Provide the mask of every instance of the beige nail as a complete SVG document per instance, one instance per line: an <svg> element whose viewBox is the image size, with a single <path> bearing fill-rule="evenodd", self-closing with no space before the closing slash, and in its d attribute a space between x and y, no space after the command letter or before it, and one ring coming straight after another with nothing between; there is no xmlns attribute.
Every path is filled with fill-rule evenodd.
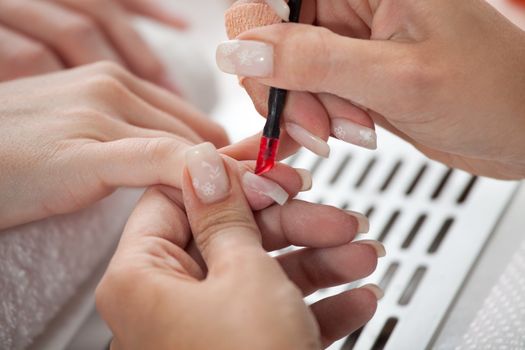
<svg viewBox="0 0 525 350"><path fill-rule="evenodd" d="M230 40L222 43L217 47L216 56L216 61L219 68L226 73L249 77L270 77L273 73L273 57L274 53L272 45L263 42L247 40Z"/></svg>
<svg viewBox="0 0 525 350"><path fill-rule="evenodd" d="M384 296L385 294L383 290L378 286L374 284L368 284L361 287L362 289L366 289L370 291L375 295L377 300L381 300Z"/></svg>
<svg viewBox="0 0 525 350"><path fill-rule="evenodd" d="M369 220L366 216L360 213L354 211L346 210L346 213L356 219L358 223L357 233L360 234L364 234L369 233L370 229L370 225Z"/></svg>
<svg viewBox="0 0 525 350"><path fill-rule="evenodd" d="M328 158L330 154L330 147L326 142L295 123L285 123L286 130L290 137L291 137L297 142L314 153L324 158Z"/></svg>
<svg viewBox="0 0 525 350"><path fill-rule="evenodd" d="M332 126L332 134L340 140L365 148L373 150L377 149L377 136L376 132L372 129L363 126L343 118L335 118L331 120Z"/></svg>
<svg viewBox="0 0 525 350"><path fill-rule="evenodd" d="M313 181L311 172L305 169L302 169L298 168L296 169L295 169L301 178L302 182L302 186L300 190L302 192L308 191L312 189Z"/></svg>
<svg viewBox="0 0 525 350"><path fill-rule="evenodd" d="M270 180L260 176L258 176L250 172L246 172L243 176L243 188L246 190L250 190L261 195L265 196L270 198L280 205L284 205L288 200L289 196L287 192L280 186L274 182Z"/></svg>
<svg viewBox="0 0 525 350"><path fill-rule="evenodd" d="M209 143L205 143L193 147L186 152L186 166L191 177L193 186L195 190L196 194L203 203L208 204L218 202L229 196L230 190L230 185L228 176L225 169L223 161L213 144Z"/></svg>
<svg viewBox="0 0 525 350"><path fill-rule="evenodd" d="M375 250L377 255L379 258L387 256L386 255L386 250L383 244L380 242L373 240L359 240L361 241L357 241L354 243L361 244L362 244L370 246Z"/></svg>

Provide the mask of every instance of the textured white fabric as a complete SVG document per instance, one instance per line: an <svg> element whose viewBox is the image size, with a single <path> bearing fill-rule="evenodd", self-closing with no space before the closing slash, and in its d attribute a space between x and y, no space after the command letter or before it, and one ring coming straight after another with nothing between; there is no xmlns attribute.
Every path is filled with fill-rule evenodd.
<svg viewBox="0 0 525 350"><path fill-rule="evenodd" d="M44 330L46 325L60 310L74 294L78 288L91 274L96 267L110 254L122 231L123 226L140 193L136 190L122 190L91 208L71 215L57 217L11 229L0 233L0 349L22 349L28 346L35 337Z"/></svg>
<svg viewBox="0 0 525 350"><path fill-rule="evenodd" d="M514 256L502 275L484 302L482 307L476 315L463 339L462 344L455 349L460 350L525 350L525 243L519 250Z"/></svg>

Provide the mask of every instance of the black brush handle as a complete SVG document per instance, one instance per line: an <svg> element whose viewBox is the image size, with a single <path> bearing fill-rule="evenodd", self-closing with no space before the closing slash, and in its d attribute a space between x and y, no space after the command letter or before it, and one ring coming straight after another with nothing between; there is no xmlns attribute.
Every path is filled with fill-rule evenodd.
<svg viewBox="0 0 525 350"><path fill-rule="evenodd" d="M264 128L263 133L264 136L270 138L280 138L280 125L282 113L286 102L288 90L271 87L270 90L268 102L268 112L267 121ZM290 0L288 4L290 8L290 22L297 23L299 22L302 0Z"/></svg>

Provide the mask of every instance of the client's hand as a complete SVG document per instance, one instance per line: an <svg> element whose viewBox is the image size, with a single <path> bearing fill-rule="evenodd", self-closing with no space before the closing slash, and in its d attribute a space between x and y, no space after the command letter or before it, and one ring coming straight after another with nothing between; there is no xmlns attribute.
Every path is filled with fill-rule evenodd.
<svg viewBox="0 0 525 350"><path fill-rule="evenodd" d="M96 293L98 309L114 334L113 349L180 349L209 350L262 349L266 350L321 349L359 328L373 316L381 290L371 285L324 299L308 307L303 301L303 297L319 289L338 285L365 277L374 270L378 256L384 255L384 248L377 242L351 242L357 232L356 219L339 209L292 200L283 207L275 206L253 214L243 194L235 163L228 159L224 164L214 149L202 144L187 153L187 170L183 178L183 203L177 190L161 187L152 188L145 194L129 220L116 253ZM267 252L291 246L307 247L272 259ZM216 191L213 199L198 185L209 178ZM206 166L219 162L218 168Z"/></svg>
<svg viewBox="0 0 525 350"><path fill-rule="evenodd" d="M372 120L413 144L428 156L450 165L478 174L506 178L525 178L525 78L525 33L507 20L483 0L380 1L358 0L303 0L303 24L276 24L241 33L236 40L222 44L218 50L218 64L224 71L250 77L242 81L261 113L266 112L267 85L294 90L285 109L286 129L295 140L319 154L327 155L329 149L324 142L330 134L345 141L373 148L375 144ZM229 154L241 157L246 148L238 149L236 145ZM246 2L259 3L263 0L244 0L236 6L246 6ZM248 22L249 9L244 12L243 23ZM252 138L252 153L256 152L255 142ZM260 12L251 12L256 19Z"/></svg>
<svg viewBox="0 0 525 350"><path fill-rule="evenodd" d="M224 147L228 142L222 128L176 96L147 82L137 78L115 64L99 63L65 72L0 84L0 229L58 214L72 212L89 205L109 194L120 186L143 186L166 184L180 188L182 158L186 149L193 144L207 140ZM286 201L288 194L294 195L302 188L308 188L310 180L305 172L299 173L282 165L268 176L282 185L288 193L273 182L266 183L259 177L250 178L248 195L255 209L259 209L274 201L261 199L261 193L279 202ZM251 164L239 164L239 169L246 172Z"/></svg>
<svg viewBox="0 0 525 350"><path fill-rule="evenodd" d="M0 5L0 81L58 70L64 67L73 67L101 60L112 60L128 67L139 76L161 85L171 90L177 89L166 77L162 63L142 39L132 26L132 16L136 14L148 17L176 28L186 28L186 22L179 16L171 12L161 0L49 0L42 1L25 0L1 0Z"/></svg>

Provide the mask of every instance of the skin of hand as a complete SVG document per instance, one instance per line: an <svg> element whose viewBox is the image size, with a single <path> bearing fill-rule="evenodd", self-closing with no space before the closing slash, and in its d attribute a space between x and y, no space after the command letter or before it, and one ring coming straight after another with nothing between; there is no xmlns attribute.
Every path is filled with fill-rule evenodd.
<svg viewBox="0 0 525 350"><path fill-rule="evenodd" d="M294 90L285 109L286 128L291 124L300 125L302 129L299 140L318 153L324 149L318 145L331 134L349 142L359 144L363 135L355 125L371 127L373 122L402 137L431 158L475 174L507 179L525 178L525 98L525 76L519 73L525 70L525 33L506 19L485 1L477 0L456 1L452 0L406 1L382 0L303 0L302 24L277 24L246 31L236 38L240 40L220 44L217 55L219 66L225 71L245 76L242 82L261 114L266 115L267 85ZM228 154L240 158L253 156L257 149L257 137L230 148ZM238 57L251 57L262 64L246 67ZM288 144L284 149L287 154L296 148ZM310 141L317 136L317 143Z"/></svg>
<svg viewBox="0 0 525 350"><path fill-rule="evenodd" d="M204 140L213 142L218 148L230 144L223 129L180 98L144 80L138 78L116 64L103 62L57 73L0 84L0 194L0 230L58 214L69 213L87 206L110 194L119 187L140 187L161 184L180 188L184 153L187 148ZM280 164L266 179L254 176L245 180L245 189L253 209L260 209L275 202L283 203L292 195L311 186L311 177L306 171L296 170ZM239 163L239 172L243 174L254 168L253 162Z"/></svg>
<svg viewBox="0 0 525 350"><path fill-rule="evenodd" d="M187 24L182 18L172 12L159 0L46 0L42 1L26 0L1 0L0 5L0 81L12 80L16 78L55 71L65 68L78 66L103 60L108 60L119 63L141 77L176 92L178 88L165 76L165 68L159 59L133 27L132 20L134 15L144 16L178 29L186 28Z"/></svg>
<svg viewBox="0 0 525 350"><path fill-rule="evenodd" d="M182 191L161 187L152 188L145 193L128 222L116 252L96 292L97 309L114 333L113 349L211 349L321 349L360 327L373 316L381 291L377 286L369 285L327 298L307 307L302 298L320 289L341 284L368 276L375 268L378 255L383 255L384 249L377 241L351 242L356 232L352 218L340 209L293 200L282 206L275 206L253 213L243 194L235 163L228 158L221 164L217 182L227 181L213 202L207 201L207 196L195 188L195 179L200 180L207 169L201 166L203 161L214 163L223 159L204 144L187 152L187 167L182 183ZM293 245L305 248L273 258L266 253Z"/></svg>

